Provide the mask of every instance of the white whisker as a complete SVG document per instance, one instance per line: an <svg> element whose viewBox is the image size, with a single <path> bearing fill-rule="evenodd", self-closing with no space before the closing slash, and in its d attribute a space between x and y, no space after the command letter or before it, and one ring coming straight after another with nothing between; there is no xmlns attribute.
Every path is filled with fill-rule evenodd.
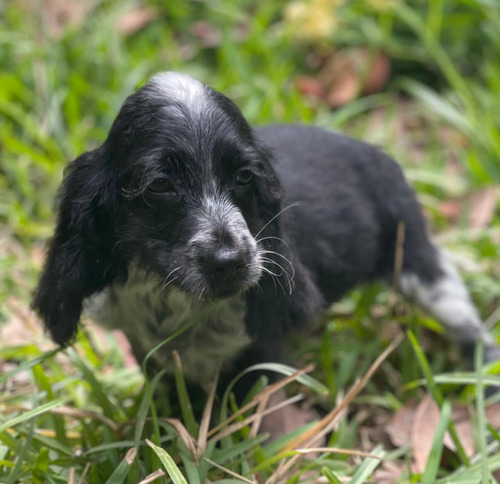
<svg viewBox="0 0 500 484"><path fill-rule="evenodd" d="M263 254L273 254L283 259L290 265L292 272L292 278L295 274L295 270L294 267L292 263L288 258L281 254L277 252L273 251L268 251L267 250L260 252Z"/></svg>
<svg viewBox="0 0 500 484"><path fill-rule="evenodd" d="M166 288L169 284L175 280L178 276L173 279L170 281L168 281L168 280L172 274L174 274L177 270L181 269L181 266L179 266L175 268L167 275L162 284L162 290Z"/></svg>
<svg viewBox="0 0 500 484"><path fill-rule="evenodd" d="M254 237L256 240L258 237L267 226L271 223L279 216L289 209L299 205L298 201L293 203L284 208L269 220L259 231Z"/></svg>
<svg viewBox="0 0 500 484"><path fill-rule="evenodd" d="M290 251L291 253L290 245L281 238L276 236L267 236L257 240L256 241L257 244L261 242L269 239L273 239L277 240L287 247Z"/></svg>
<svg viewBox="0 0 500 484"><path fill-rule="evenodd" d="M264 270L269 274L275 277L277 282L279 283L282 288L282 289L285 294L285 290L281 284L280 280L279 282L279 277L283 275L286 277L290 289L288 294L292 294L293 287L292 284L292 278L284 268L274 260L263 257L262 256L262 260L265 262L274 264L281 269L282 272L280 274L276 274L273 272L268 268L264 266L263 267Z"/></svg>

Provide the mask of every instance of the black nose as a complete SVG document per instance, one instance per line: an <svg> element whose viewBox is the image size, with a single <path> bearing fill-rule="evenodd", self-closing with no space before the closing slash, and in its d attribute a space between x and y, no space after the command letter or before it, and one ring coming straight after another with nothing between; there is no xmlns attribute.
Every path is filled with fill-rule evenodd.
<svg viewBox="0 0 500 484"><path fill-rule="evenodd" d="M246 264L246 259L245 257L246 251L238 248L225 248L223 247L203 256L201 262L204 268L205 273L212 279L216 279L223 280L229 277L236 276L245 270Z"/></svg>

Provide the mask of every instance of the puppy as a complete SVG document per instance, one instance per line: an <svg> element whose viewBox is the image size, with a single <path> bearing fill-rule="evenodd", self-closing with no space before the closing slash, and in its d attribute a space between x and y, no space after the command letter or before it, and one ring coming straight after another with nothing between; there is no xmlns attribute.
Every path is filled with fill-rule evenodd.
<svg viewBox="0 0 500 484"><path fill-rule="evenodd" d="M271 126L252 129L233 102L222 94L185 75L169 72L158 74L125 101L103 145L77 158L69 167L59 193L59 212L55 231L33 303L55 341L64 346L74 338L84 306L103 326L124 330L140 363L153 346L180 332L153 355L153 367L173 372L172 349L179 351L186 379L203 387L213 379L220 364L226 380L252 363L280 360L284 335L318 317L328 306L358 284L379 279L392 281L398 224L404 224L405 234L400 290L443 324L466 350L482 340L487 362L500 358L500 350L484 327L461 279L441 250L430 241L422 212L398 165L375 147L311 126Z"/></svg>

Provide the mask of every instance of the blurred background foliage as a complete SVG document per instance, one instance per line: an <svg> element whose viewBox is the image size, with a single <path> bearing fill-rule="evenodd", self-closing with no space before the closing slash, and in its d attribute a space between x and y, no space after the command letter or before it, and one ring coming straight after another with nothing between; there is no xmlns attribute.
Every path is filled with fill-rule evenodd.
<svg viewBox="0 0 500 484"><path fill-rule="evenodd" d="M442 149L452 151L467 171L467 185L479 186L500 181L500 76L500 10L495 0L422 1L382 0L356 1L334 0L271 1L267 2L216 0L209 1L129 2L117 1L9 0L0 6L0 113L2 117L1 144L1 218L19 236L47 235L46 221L51 218L53 194L63 166L76 155L102 142L124 98L151 74L165 69L187 72L232 96L252 123L312 121L350 132L348 118L366 111L404 101L408 96L420 100L427 109L421 122L430 124L442 119L457 131ZM398 133L388 131L377 140L393 152ZM333 110L353 103L339 113Z"/></svg>
<svg viewBox="0 0 500 484"><path fill-rule="evenodd" d="M486 322L493 327L500 319L500 52L500 5L498 0L193 0L2 0L0 8L0 322L30 322L26 308L43 256L43 246L53 227L54 197L67 162L102 143L125 97L155 72L174 69L194 76L233 98L251 123L296 122L314 123L381 146L399 161L417 192L437 239L448 249L461 269ZM328 385L331 397L325 408L336 399L337 391L361 376L396 332L389 293L375 287L357 291L339 303L310 340L301 339L296 355L303 361L316 361L320 379ZM418 390L402 390L394 397L394 389L422 376L407 341L399 347L395 365L387 363L378 379L370 384L366 401L394 411ZM116 346L111 357L92 356L86 360L111 391L121 383L122 350ZM33 344L21 356L20 347L0 337L0 349L16 362L41 354ZM352 447L358 424L354 421L342 424L332 443ZM420 313L405 313L397 321L438 330L435 323ZM90 390L71 401L77 407L99 406ZM88 422L83 431L98 443L103 436L100 425ZM435 372L446 369L446 354L436 350L431 361ZM49 363L57 381L65 381L68 370ZM439 338L422 339L424 347L443 346ZM120 386L117 403L126 398ZM106 365L116 360L111 374Z"/></svg>

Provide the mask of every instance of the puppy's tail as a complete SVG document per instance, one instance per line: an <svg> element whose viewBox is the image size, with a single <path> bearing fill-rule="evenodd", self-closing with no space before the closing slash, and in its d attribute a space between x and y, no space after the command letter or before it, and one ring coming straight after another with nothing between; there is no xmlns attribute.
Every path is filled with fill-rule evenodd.
<svg viewBox="0 0 500 484"><path fill-rule="evenodd" d="M477 342L482 341L484 345L485 362L500 360L500 348L496 343L491 333L484 327L468 291L457 271L451 264L443 250L431 245L431 249L435 251L433 259L435 263L434 269L430 275L427 267L425 278L415 266L411 269L403 269L399 283L399 288L404 296L414 301L422 307L445 327L451 335L460 345L466 356L472 356Z"/></svg>

